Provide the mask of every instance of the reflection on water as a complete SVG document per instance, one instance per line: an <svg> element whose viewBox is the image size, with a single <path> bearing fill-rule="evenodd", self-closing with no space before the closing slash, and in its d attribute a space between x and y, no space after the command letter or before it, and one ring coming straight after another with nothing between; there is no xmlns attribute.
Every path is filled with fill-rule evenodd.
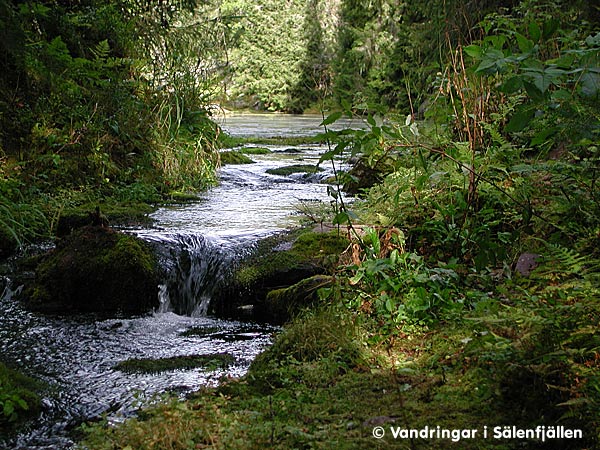
<svg viewBox="0 0 600 450"><path fill-rule="evenodd" d="M216 118L217 123L230 135L236 137L297 137L314 135L325 130L320 125L323 120L322 116L318 114L309 114L297 115L270 113L244 113L242 114L234 114L221 116ZM355 119L342 118L327 127L331 130L338 130L344 128L360 128L364 127L364 122L360 119Z"/></svg>

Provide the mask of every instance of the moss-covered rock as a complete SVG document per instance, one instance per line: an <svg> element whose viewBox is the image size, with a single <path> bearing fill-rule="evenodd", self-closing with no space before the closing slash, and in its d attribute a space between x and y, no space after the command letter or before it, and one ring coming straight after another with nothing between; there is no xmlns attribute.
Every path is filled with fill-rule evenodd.
<svg viewBox="0 0 600 450"><path fill-rule="evenodd" d="M297 173L314 174L325 170L315 165L303 164L299 164L297 165L293 165L276 168L271 169L267 169L265 172L273 175L288 176Z"/></svg>
<svg viewBox="0 0 600 450"><path fill-rule="evenodd" d="M338 261L340 254L349 246L346 238L335 233L320 233L304 230L270 237L260 242L252 255L241 262L234 272L228 288L220 292L220 297L213 301L214 312L220 315L237 316L241 306L253 305L253 319L274 322L281 322L287 320L288 315L282 318L275 317L276 314L266 312L268 308L263 307L269 292L278 289L289 287L307 278L331 272Z"/></svg>
<svg viewBox="0 0 600 450"><path fill-rule="evenodd" d="M57 313L74 312L126 313L136 314L146 312L158 305L158 268L156 259L152 251L146 243L138 238L100 226L86 226L77 230L60 241L55 249L48 253L37 266L35 279L25 291L25 299L28 306L34 310Z"/></svg>
<svg viewBox="0 0 600 450"><path fill-rule="evenodd" d="M302 310L315 304L318 299L318 290L332 285L334 281L334 277L327 275L316 275L305 279L289 287L272 290L267 295L264 301L255 305L256 314L270 322L283 323L288 321L296 315Z"/></svg>
<svg viewBox="0 0 600 450"><path fill-rule="evenodd" d="M157 373L166 371L191 369L200 368L207 371L213 371L222 368L226 368L235 362L235 358L230 353L213 353L215 354L195 355L186 355L163 358L129 359L116 364L115 369L128 373Z"/></svg>
<svg viewBox="0 0 600 450"><path fill-rule="evenodd" d="M235 164L250 164L256 162L241 152L236 150L232 150L230 151L222 152L220 155L221 165Z"/></svg>
<svg viewBox="0 0 600 450"><path fill-rule="evenodd" d="M244 154L251 155L260 155L269 154L273 151L265 147L244 147L239 150Z"/></svg>

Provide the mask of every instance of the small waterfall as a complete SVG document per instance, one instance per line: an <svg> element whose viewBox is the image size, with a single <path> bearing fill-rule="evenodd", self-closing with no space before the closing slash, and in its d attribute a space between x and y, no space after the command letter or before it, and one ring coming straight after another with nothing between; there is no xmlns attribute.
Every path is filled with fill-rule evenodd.
<svg viewBox="0 0 600 450"><path fill-rule="evenodd" d="M159 235L155 234L140 236L151 242L157 251L164 274L162 283L158 286L160 303L158 312L173 312L180 315L199 317L207 315L210 305L215 293L220 289L230 273L237 258L243 250L221 240L196 234L179 234Z"/></svg>

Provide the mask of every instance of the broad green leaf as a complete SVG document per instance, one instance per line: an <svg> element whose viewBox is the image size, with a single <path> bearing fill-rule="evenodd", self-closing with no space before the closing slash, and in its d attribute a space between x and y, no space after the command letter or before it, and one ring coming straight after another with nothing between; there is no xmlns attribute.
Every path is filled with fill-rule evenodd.
<svg viewBox="0 0 600 450"><path fill-rule="evenodd" d="M340 111L332 113L328 116L321 122L320 126L326 126L331 124L335 122L341 118L343 114L341 111Z"/></svg>
<svg viewBox="0 0 600 450"><path fill-rule="evenodd" d="M464 52L469 56L475 59L480 59L482 55L482 48L477 45L473 44L466 47L464 47Z"/></svg>
<svg viewBox="0 0 600 450"><path fill-rule="evenodd" d="M350 218L348 214L344 211L340 212L341 213L336 214L333 220L333 224L336 225L342 225L347 224L350 222Z"/></svg>
<svg viewBox="0 0 600 450"><path fill-rule="evenodd" d="M545 61L549 64L552 64L560 68L565 69L570 69L573 65L576 59L576 55L573 53L567 53L562 55L558 58Z"/></svg>
<svg viewBox="0 0 600 450"><path fill-rule="evenodd" d="M523 83L526 91L529 97L533 100L537 102L544 100L544 96L543 92L539 90L537 86L533 83L528 81L524 81Z"/></svg>
<svg viewBox="0 0 600 450"><path fill-rule="evenodd" d="M391 313L394 311L395 304L394 304L393 300L389 297L388 297L385 304L386 310Z"/></svg>
<svg viewBox="0 0 600 450"><path fill-rule="evenodd" d="M543 32L543 39L547 39L551 38L558 29L559 25L560 24L558 20L554 18L549 18L551 19L545 20L542 27L543 29L542 34Z"/></svg>
<svg viewBox="0 0 600 450"><path fill-rule="evenodd" d="M514 76L505 81L499 88L500 91L506 94L512 94L518 91L523 88L523 80L521 76Z"/></svg>
<svg viewBox="0 0 600 450"><path fill-rule="evenodd" d="M509 122L505 127L505 131L508 133L518 132L523 130L529 123L533 117L535 112L533 108L529 108L525 107L525 108L518 109Z"/></svg>
<svg viewBox="0 0 600 450"><path fill-rule="evenodd" d="M519 33L515 33L515 37L516 37L519 48L522 53L529 53L533 50L534 46L534 42L530 40L526 37Z"/></svg>
<svg viewBox="0 0 600 450"><path fill-rule="evenodd" d="M597 96L600 89L600 74L596 73L590 71L585 73L580 79L581 87L581 94L587 97L592 97Z"/></svg>
<svg viewBox="0 0 600 450"><path fill-rule="evenodd" d="M590 47L596 47L600 46L600 32L593 36L591 35L586 38L585 43Z"/></svg>
<svg viewBox="0 0 600 450"><path fill-rule="evenodd" d="M536 146L541 145L547 142L549 137L555 134L558 130L555 126L550 128L546 128L537 133L536 134L532 139L530 144L532 145L530 146Z"/></svg>
<svg viewBox="0 0 600 450"><path fill-rule="evenodd" d="M534 42L538 42L540 40L541 36L541 30L539 26L536 21L531 21L528 26L529 34L531 38Z"/></svg>
<svg viewBox="0 0 600 450"><path fill-rule="evenodd" d="M551 98L553 102L558 103L565 101L568 101L572 100L573 96L572 96L571 92L565 89L559 89L559 90L552 92Z"/></svg>
<svg viewBox="0 0 600 450"><path fill-rule="evenodd" d="M506 64L503 52L493 48L486 50L484 54L481 62L475 71L478 72L493 73L501 71Z"/></svg>

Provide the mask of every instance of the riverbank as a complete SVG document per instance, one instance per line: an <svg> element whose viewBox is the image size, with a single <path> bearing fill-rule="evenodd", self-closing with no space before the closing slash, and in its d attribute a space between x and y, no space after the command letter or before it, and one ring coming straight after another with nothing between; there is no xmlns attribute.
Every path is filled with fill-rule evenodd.
<svg viewBox="0 0 600 450"><path fill-rule="evenodd" d="M376 324L343 308L326 307L308 312L286 327L272 346L255 360L246 376L236 380L224 379L218 388L201 390L184 402L173 400L148 410L116 427L88 426L82 448L99 449L124 448L147 449L231 448L240 449L275 448L325 448L348 449L381 448L421 448L444 449L456 444L463 449L506 449L529 448L574 449L594 448L599 424L590 416L575 414L578 402L569 402L555 383L564 375L556 372L562 365L535 361L541 354L524 361L515 352L518 347L531 346L532 330L524 331L519 324L529 307L516 298L514 304L493 315L472 313L458 323L441 323L434 327L398 334L381 342ZM534 430L543 426L549 431L545 443L539 435L525 440L520 431L505 431L506 425L521 430ZM554 426L580 433L582 437L560 439L550 433ZM427 430L430 434L408 437L406 430ZM484 324L493 327L496 333L483 332Z"/></svg>

